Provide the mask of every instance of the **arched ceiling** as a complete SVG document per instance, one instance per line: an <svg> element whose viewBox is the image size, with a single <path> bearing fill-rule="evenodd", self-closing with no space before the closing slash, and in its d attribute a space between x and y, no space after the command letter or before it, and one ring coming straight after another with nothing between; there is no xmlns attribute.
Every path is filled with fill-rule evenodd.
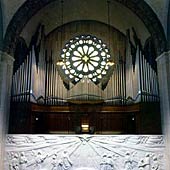
<svg viewBox="0 0 170 170"><path fill-rule="evenodd" d="M146 2L152 9L155 13L159 19L161 23L163 26L165 33L166 35L167 33L167 22L168 12L169 0L145 0Z"/></svg>
<svg viewBox="0 0 170 170"><path fill-rule="evenodd" d="M137 33L142 39L144 41L150 33L154 39L157 46L158 54L165 50L166 44L166 40L163 28L156 15L151 8L147 5L145 1L141 0L110 0L111 4L110 6L112 19L110 23L115 26L121 31L125 33L126 29L134 26L137 31ZM27 0L17 12L16 12L8 26L5 36L4 46L4 50L8 52L8 53L12 53L11 49L15 49L15 40L17 36L21 34L27 38L25 33L30 36L29 32L34 29L39 22L44 22L46 26L47 33L59 25L58 21L60 20L59 14L60 8L60 1L50 0ZM65 11L64 18L65 22L69 22L74 20L83 19L96 20L107 23L107 11L106 0L99 0L101 1L93 0L85 0L87 1L79 0L64 0L64 9L67 9L67 14Z"/></svg>
<svg viewBox="0 0 170 170"><path fill-rule="evenodd" d="M63 6L64 7L63 14L63 24L81 20L93 20L108 24L108 18L107 1L105 0L85 0L87 1L79 0L80 1L74 0L65 0ZM132 27L133 26L137 32L138 36L141 37L143 44L150 34L142 21L132 12L127 8L119 3L112 1L110 4L110 25L111 25L125 34L126 34L126 30ZM23 30L21 34L29 43L31 37L30 36L35 30L37 26L40 22L44 24L45 25L46 35L57 27L61 25L62 21L61 20L62 13L61 15L61 5L60 1L54 1L39 11L27 24ZM95 5L98 4L97 6Z"/></svg>
<svg viewBox="0 0 170 170"><path fill-rule="evenodd" d="M5 31L9 23L13 16L20 7L24 4L26 0L0 0L1 4L2 4L3 16L3 25ZM144 0L152 9L156 14L161 22L164 28L164 29L166 33L167 23L167 17L169 0Z"/></svg>

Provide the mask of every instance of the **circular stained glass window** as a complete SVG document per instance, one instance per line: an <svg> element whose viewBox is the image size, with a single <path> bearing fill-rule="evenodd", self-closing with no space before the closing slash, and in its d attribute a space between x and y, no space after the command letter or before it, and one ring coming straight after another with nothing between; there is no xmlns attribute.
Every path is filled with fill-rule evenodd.
<svg viewBox="0 0 170 170"><path fill-rule="evenodd" d="M64 64L62 67L63 71L67 76L74 84L80 81L81 79L86 78L90 79L92 81L96 84L98 84L101 80L107 73L108 69L109 71L109 67L107 64L110 58L109 50L106 45L106 44L102 42L102 40L90 35L80 35L82 36L77 36L69 41L62 50L61 55L62 61Z"/></svg>

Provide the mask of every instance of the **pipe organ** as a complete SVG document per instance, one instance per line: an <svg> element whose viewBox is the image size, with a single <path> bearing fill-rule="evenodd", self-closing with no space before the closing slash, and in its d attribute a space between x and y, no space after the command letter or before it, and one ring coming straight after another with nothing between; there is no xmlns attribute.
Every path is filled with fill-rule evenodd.
<svg viewBox="0 0 170 170"><path fill-rule="evenodd" d="M152 103L159 102L158 80L156 71L148 61L140 44L136 43L133 47L136 51L132 55L132 43L128 32L126 36L116 30L110 33L113 40L109 42L110 52L108 59L105 59L106 52L99 52L103 49L96 47L92 47L89 45L97 45L95 37L93 38L94 43L90 40L83 40L85 45L81 44L81 40L77 41L77 44L68 45L68 48L74 47L68 50L69 51L68 56L72 53L76 55L71 57L77 59L73 65L80 60L75 57L83 58L82 70L84 70L84 74L81 78L81 71L77 73L66 75L67 72L65 68L67 63L57 65L56 63L62 59L60 56L61 49L66 42L66 46L71 33L65 25L65 34L62 32L57 30L56 37L54 33L50 36L45 36L44 32L41 30L37 36L37 42L31 43L27 55L20 66L14 73L12 78L12 82L11 105L15 105L15 103L31 103L36 104L39 106L47 107L58 106L68 107L67 112L71 111L69 110L70 105L84 104L83 105L89 104L94 107L91 112L95 112L95 105L106 107L127 107L141 103ZM106 33L102 35L99 29L96 34L101 36L108 46L108 43ZM73 28L69 27L74 36L76 31L80 34L86 30L76 30L73 33ZM114 108L109 109L107 108L101 112L114 112ZM114 65L106 65L109 61L114 61ZM76 49L75 45L79 51L76 53L70 50ZM62 62L68 62L68 57L62 60ZM97 73L93 73L93 69L95 72L95 64L97 68ZM102 62L105 64L103 72L102 67ZM95 32L88 30L90 35ZM90 69L91 78L87 73ZM100 51L91 51L91 53L88 51L96 49ZM74 68L76 69L82 64L79 64ZM76 71L70 68L70 72L74 72ZM135 111L132 108L132 114L133 116ZM101 56L94 56L95 52L97 55L101 54ZM131 112L125 109L124 108L124 112ZM90 66L90 59L92 60L92 64ZM84 112L81 108L79 112ZM73 76L76 76L73 82ZM45 112L49 112L48 108ZM87 108L85 112L89 112ZM68 120L70 120L70 116L68 116ZM95 83L96 77L98 79ZM33 120L31 117L29 121ZM11 115L15 116L12 112ZM65 37L62 40L61 37ZM80 49L82 49L82 54L80 50ZM103 58L103 61L99 58ZM138 112L140 112L140 106L139 109ZM91 36L86 36L86 38Z"/></svg>
<svg viewBox="0 0 170 170"><path fill-rule="evenodd" d="M159 99L158 84L157 74L156 72L147 61L144 56L142 50L137 45L136 61L135 68L134 72L132 67L127 66L126 74L127 78L126 80L129 81L126 83L127 95L127 96L136 102L152 102L157 101L158 103Z"/></svg>
<svg viewBox="0 0 170 170"><path fill-rule="evenodd" d="M28 101L36 103L51 105L66 105L68 100L72 98L75 100L94 100L98 99L103 100L104 104L119 105L124 105L129 103L146 102L150 102L159 101L159 99L157 73L146 60L141 49L137 45L136 56L135 69L133 70L132 62L132 57L130 53L131 52L127 52L126 60L121 59L122 57L118 55L118 63L115 64L112 69L112 75L108 78L106 87L102 90L102 84L96 85L89 79L85 77L78 83L75 85L70 82L66 83L62 79L56 64L45 56L39 56L42 57L37 67L36 61L35 50L34 52L35 47L33 46L25 59L18 69L14 74L12 80L12 101ZM129 50L127 45L127 51Z"/></svg>

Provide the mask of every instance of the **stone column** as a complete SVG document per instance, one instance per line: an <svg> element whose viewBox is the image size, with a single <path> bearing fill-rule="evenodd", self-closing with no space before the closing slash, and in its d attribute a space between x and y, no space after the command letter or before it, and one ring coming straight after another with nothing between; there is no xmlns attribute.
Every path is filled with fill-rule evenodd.
<svg viewBox="0 0 170 170"><path fill-rule="evenodd" d="M10 108L9 110L10 104L11 84L13 67L13 63L14 59L6 53L0 51L0 169L4 169L3 166L5 143L5 134L7 133L8 129L8 124L9 114Z"/></svg>
<svg viewBox="0 0 170 170"><path fill-rule="evenodd" d="M169 170L170 168L170 50L169 52L165 52L162 54L157 58L158 76L159 85L160 95L161 114L162 120L162 126L163 132L165 136L166 147L165 151L166 165L166 169Z"/></svg>

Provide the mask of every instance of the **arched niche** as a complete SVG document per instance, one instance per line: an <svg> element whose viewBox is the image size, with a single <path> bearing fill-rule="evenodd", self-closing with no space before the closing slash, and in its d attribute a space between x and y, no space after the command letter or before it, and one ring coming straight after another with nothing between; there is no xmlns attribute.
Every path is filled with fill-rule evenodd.
<svg viewBox="0 0 170 170"><path fill-rule="evenodd" d="M122 5L127 8L133 13L141 20L148 30L149 32L153 37L155 44L156 44L157 54L159 54L165 50L166 46L166 40L162 25L156 15L151 8L147 5L145 1L123 0L111 0L111 3L117 2L118 4ZM12 54L15 44L15 40L17 36L21 33L23 29L31 18L40 10L54 2L56 1L54 0L39 0L35 1L26 1L19 9L15 14L9 24L5 35L4 46L4 51L5 51ZM71 9L69 6L71 3L67 0L64 2L67 7ZM73 4L76 5L78 1L74 0L73 0ZM87 7L87 11L84 12L88 13L89 12ZM127 15L122 13L121 15L125 16ZM100 10L99 10L98 12L104 12ZM95 1L90 1L90 3L94 2ZM123 19L121 22L124 23ZM82 9L81 10L79 9L80 13ZM89 9L91 5L92 4L90 4ZM131 20L133 21L133 17ZM111 12L113 12L112 9ZM94 10L95 12L95 7Z"/></svg>

